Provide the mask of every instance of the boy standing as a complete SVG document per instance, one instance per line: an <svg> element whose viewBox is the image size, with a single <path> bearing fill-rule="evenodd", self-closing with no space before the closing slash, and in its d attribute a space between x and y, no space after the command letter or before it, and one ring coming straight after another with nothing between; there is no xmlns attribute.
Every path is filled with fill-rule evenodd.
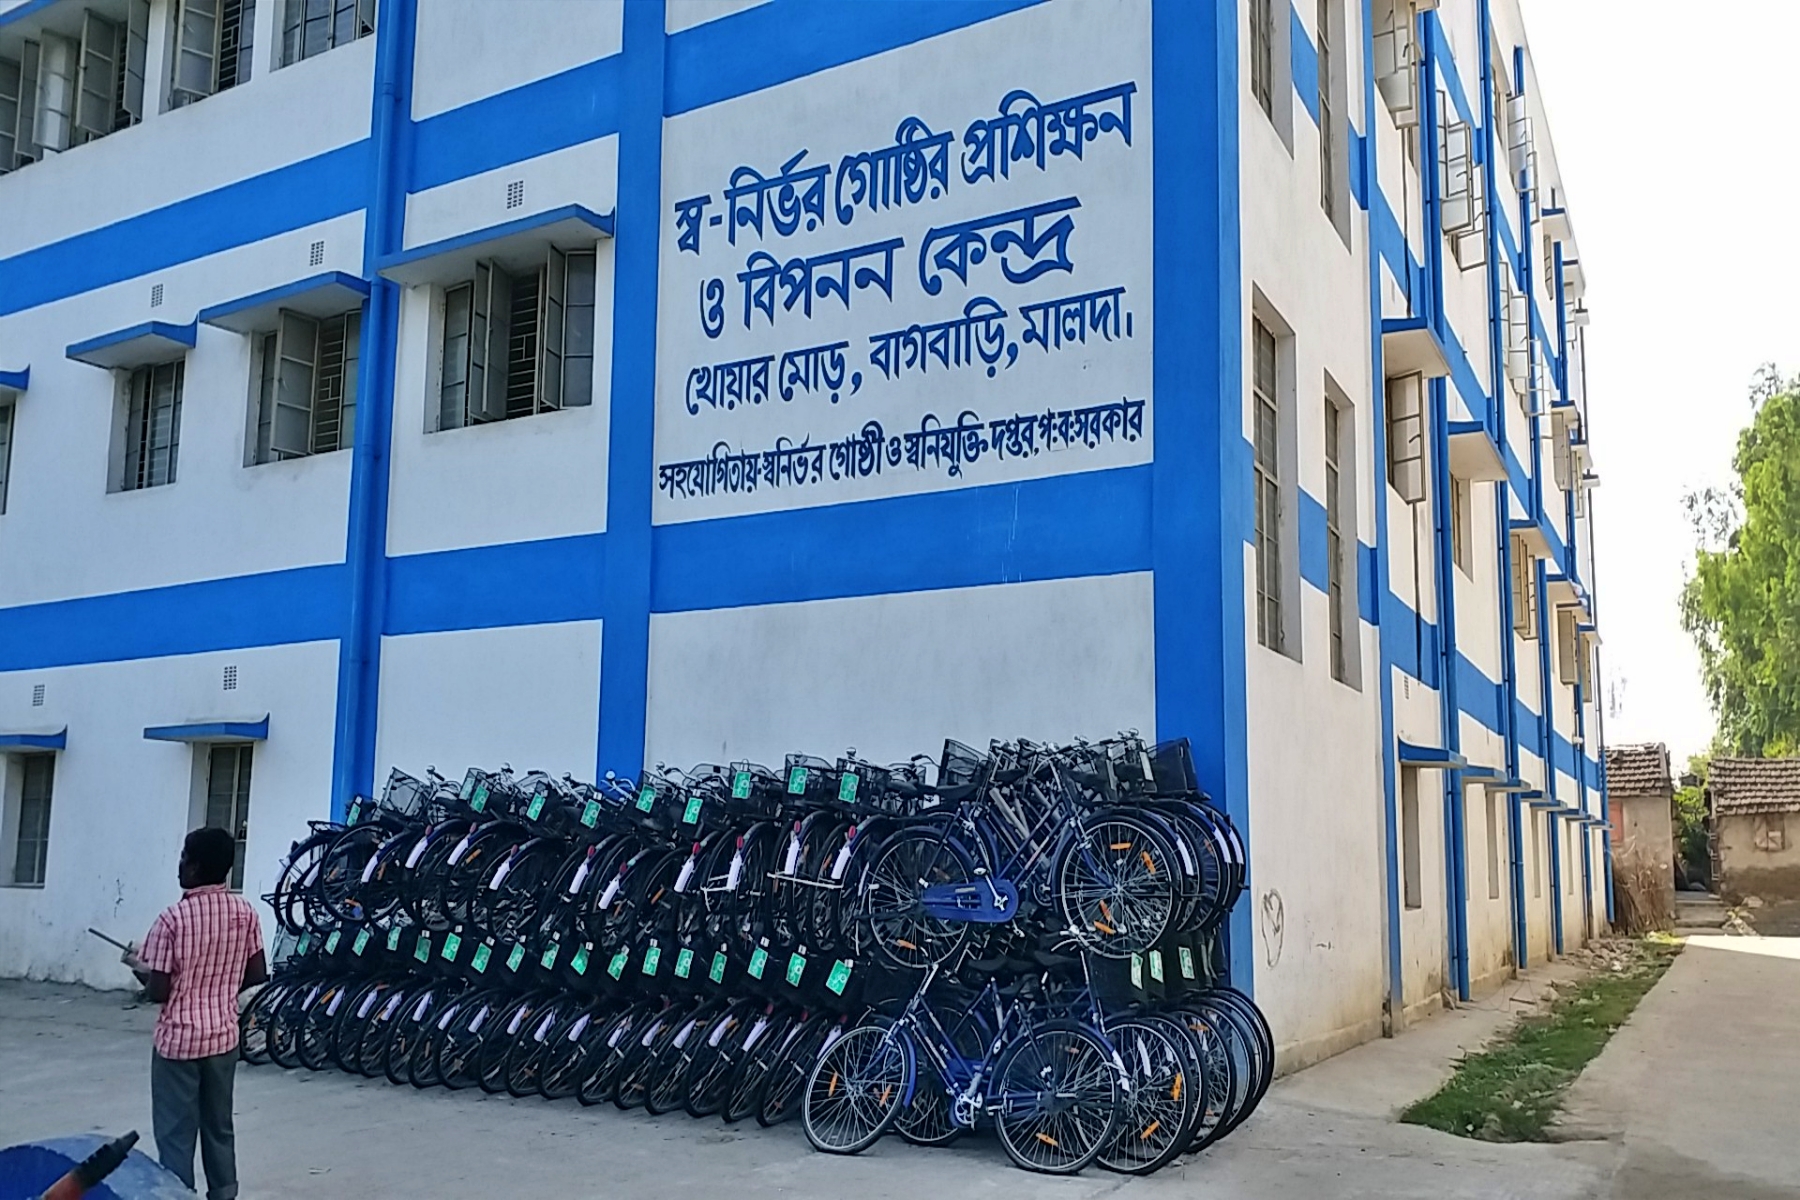
<svg viewBox="0 0 1800 1200"><path fill-rule="evenodd" d="M227 830L210 826L189 833L178 865L183 897L156 919L141 948L127 951L122 960L139 976L152 1000L162 1005L154 1031L151 1082L154 1132L162 1165L193 1188L195 1139L199 1140L210 1200L234 1200L238 1193L233 1126L233 1094L239 1033L237 995L268 978L259 920L251 905L226 887L235 858L234 840Z"/></svg>

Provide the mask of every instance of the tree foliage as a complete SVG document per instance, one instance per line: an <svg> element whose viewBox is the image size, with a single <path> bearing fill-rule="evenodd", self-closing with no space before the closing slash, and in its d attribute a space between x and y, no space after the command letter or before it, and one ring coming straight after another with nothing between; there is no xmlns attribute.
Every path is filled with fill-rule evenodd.
<svg viewBox="0 0 1800 1200"><path fill-rule="evenodd" d="M1741 433L1733 462L1735 480L1729 487L1690 494L1685 500L1700 546L1681 597L1681 621L1700 649L1703 679L1719 724L1717 744L1723 752L1754 757L1800 753L1800 376L1784 383L1771 365L1760 370L1752 390L1753 420Z"/></svg>

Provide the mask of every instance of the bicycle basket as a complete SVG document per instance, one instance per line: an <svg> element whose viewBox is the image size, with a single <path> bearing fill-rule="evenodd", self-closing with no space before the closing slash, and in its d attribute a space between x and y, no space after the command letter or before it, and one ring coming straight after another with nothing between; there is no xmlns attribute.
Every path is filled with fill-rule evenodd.
<svg viewBox="0 0 1800 1200"><path fill-rule="evenodd" d="M430 791L424 782L394 767L391 771L380 798L380 807L399 816L411 818L420 815Z"/></svg>
<svg viewBox="0 0 1800 1200"><path fill-rule="evenodd" d="M1156 745L1150 755L1152 775L1157 793L1165 795L1191 795L1200 791L1189 741L1185 736Z"/></svg>
<svg viewBox="0 0 1800 1200"><path fill-rule="evenodd" d="M952 739L945 739L939 766L938 788L963 787L977 785L989 763L988 757L971 747Z"/></svg>

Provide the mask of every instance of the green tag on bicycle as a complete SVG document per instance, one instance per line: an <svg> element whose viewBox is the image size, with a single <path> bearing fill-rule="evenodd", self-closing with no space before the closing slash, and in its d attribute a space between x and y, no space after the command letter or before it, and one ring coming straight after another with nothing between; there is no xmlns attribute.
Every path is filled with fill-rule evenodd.
<svg viewBox="0 0 1800 1200"><path fill-rule="evenodd" d="M655 976L659 968L661 949L656 945L650 945L645 951L641 968L642 973L647 976Z"/></svg>
<svg viewBox="0 0 1800 1200"><path fill-rule="evenodd" d="M491 947L484 943L478 945L472 957L472 967L479 974L485 972L491 957Z"/></svg>
<svg viewBox="0 0 1800 1200"><path fill-rule="evenodd" d="M582 825L591 828L596 826L600 808L599 801L591 800L586 803L580 819Z"/></svg>
<svg viewBox="0 0 1800 1200"><path fill-rule="evenodd" d="M536 792L527 808L526 819L535 820L540 816L546 801L546 795L542 792Z"/></svg>
<svg viewBox="0 0 1800 1200"><path fill-rule="evenodd" d="M1164 964L1161 950L1151 950L1149 954L1149 969L1151 977L1155 982L1160 983L1164 982Z"/></svg>
<svg viewBox="0 0 1800 1200"><path fill-rule="evenodd" d="M571 957L570 965L577 975L584 976L589 965L590 951L589 946L583 945L577 949Z"/></svg>
<svg viewBox="0 0 1800 1200"><path fill-rule="evenodd" d="M310 946L312 935L309 931L302 934L297 944L294 952L297 957L305 954Z"/></svg>
<svg viewBox="0 0 1800 1200"><path fill-rule="evenodd" d="M806 959L802 954L796 951L791 956L786 971L786 980L790 986L798 987L805 971Z"/></svg>
<svg viewBox="0 0 1800 1200"><path fill-rule="evenodd" d="M366 947L372 936L370 931L366 928L358 932L353 944L353 953L358 956L362 955Z"/></svg>
<svg viewBox="0 0 1800 1200"><path fill-rule="evenodd" d="M792 769L789 776L787 786L787 793L794 795L799 795L804 793L808 780L808 772L806 768L797 766Z"/></svg>
<svg viewBox="0 0 1800 1200"><path fill-rule="evenodd" d="M553 969L560 953L560 942L552 942L542 955L540 961L542 967L547 970Z"/></svg>
<svg viewBox="0 0 1800 1200"><path fill-rule="evenodd" d="M478 813L484 811L489 797L489 789L485 781L475 788L475 790L469 801L470 807Z"/></svg>
<svg viewBox="0 0 1800 1200"><path fill-rule="evenodd" d="M341 931L335 929L328 937L326 943L325 953L330 954L334 954L341 939Z"/></svg>
<svg viewBox="0 0 1800 1200"><path fill-rule="evenodd" d="M769 956L766 949L759 947L753 952L749 963L748 971L752 978L762 980L765 971Z"/></svg>
<svg viewBox="0 0 1800 1200"><path fill-rule="evenodd" d="M745 799L749 798L751 787L751 773L741 770L734 773L731 793L734 799Z"/></svg>
<svg viewBox="0 0 1800 1200"><path fill-rule="evenodd" d="M709 971L709 977L714 984L722 983L727 964L727 953L723 950L719 950L713 957Z"/></svg>
<svg viewBox="0 0 1800 1200"><path fill-rule="evenodd" d="M386 942L386 949L390 952L396 952L398 949L403 932L402 927L396 926L390 929Z"/></svg>
<svg viewBox="0 0 1800 1200"><path fill-rule="evenodd" d="M702 795L693 795L687 802L682 820L687 824L692 824L696 823L702 807L704 799Z"/></svg>
<svg viewBox="0 0 1800 1200"><path fill-rule="evenodd" d="M678 953L674 973L677 978L686 979L690 976L694 954L691 949L684 948Z"/></svg>
<svg viewBox="0 0 1800 1200"><path fill-rule="evenodd" d="M1196 978L1191 948L1182 945L1179 949L1179 960L1181 973L1184 978L1191 980Z"/></svg>
<svg viewBox="0 0 1800 1200"><path fill-rule="evenodd" d="M348 812L346 822L347 826L353 826L357 824L361 813L361 801L357 800L351 806Z"/></svg>
<svg viewBox="0 0 1800 1200"><path fill-rule="evenodd" d="M1141 955L1135 953L1131 956L1130 967L1131 986L1135 989L1143 989L1143 960Z"/></svg>
<svg viewBox="0 0 1800 1200"><path fill-rule="evenodd" d="M522 963L526 953L523 943L515 944L508 957L506 965L509 971L516 972Z"/></svg>
<svg viewBox="0 0 1800 1200"><path fill-rule="evenodd" d="M842 995L851 976L853 967L850 960L837 960L828 975L826 982L827 989L837 995Z"/></svg>
<svg viewBox="0 0 1800 1200"><path fill-rule="evenodd" d="M459 798L464 801L468 801L471 797L476 786L477 776L476 771L472 769L467 772L459 790Z"/></svg>
<svg viewBox="0 0 1800 1200"><path fill-rule="evenodd" d="M846 772L841 776L838 797L839 801L847 803L855 800L859 782L859 776L853 772Z"/></svg>
<svg viewBox="0 0 1800 1200"><path fill-rule="evenodd" d="M430 936L428 932L421 932L415 947L414 956L416 960L425 963L429 961L431 951L430 942Z"/></svg>
<svg viewBox="0 0 1800 1200"><path fill-rule="evenodd" d="M653 785L645 784L641 789L635 806L642 812L649 812L653 809L655 801L655 790Z"/></svg>
<svg viewBox="0 0 1800 1200"><path fill-rule="evenodd" d="M449 962L455 962L461 943L460 936L454 932L446 933L440 953L443 959Z"/></svg>

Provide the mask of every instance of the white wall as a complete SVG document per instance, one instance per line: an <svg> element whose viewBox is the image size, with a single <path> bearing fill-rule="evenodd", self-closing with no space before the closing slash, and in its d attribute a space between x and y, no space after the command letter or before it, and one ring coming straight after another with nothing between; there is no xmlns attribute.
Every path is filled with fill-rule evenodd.
<svg viewBox="0 0 1800 1200"><path fill-rule="evenodd" d="M622 44L623 0L530 0L526 3L496 3L492 0L420 0L416 22L412 117L418 121L618 52Z"/></svg>
<svg viewBox="0 0 1800 1200"><path fill-rule="evenodd" d="M1154 730L1154 666L1151 580L1147 573L652 616L645 761L680 765L748 759L776 766L789 751L834 757L849 747L877 762L902 761L917 753L937 757L947 736L985 750L989 738L1071 739L1108 737L1122 729Z"/></svg>
<svg viewBox="0 0 1800 1200"><path fill-rule="evenodd" d="M180 897L175 869L192 810L195 746L144 739L145 727L201 721L270 719L269 738L254 748L244 894L255 899L272 888L282 859L309 819L328 818L337 660L334 641L0 675L0 729L67 729L67 748L56 757L46 884L43 888L0 888L0 976L26 975L118 988L131 984L113 951L84 932L91 925L122 939L141 940L158 911ZM222 670L227 663L238 666L236 689L223 691ZM45 704L32 708L29 695L37 682L45 685ZM266 939L273 934L272 914L259 903Z"/></svg>
<svg viewBox="0 0 1800 1200"><path fill-rule="evenodd" d="M390 637L383 638L376 760L379 786L391 766L421 777L430 766L455 779L470 765L495 769L507 763L520 772L535 769L593 779L598 725L601 624L597 621L572 622Z"/></svg>

